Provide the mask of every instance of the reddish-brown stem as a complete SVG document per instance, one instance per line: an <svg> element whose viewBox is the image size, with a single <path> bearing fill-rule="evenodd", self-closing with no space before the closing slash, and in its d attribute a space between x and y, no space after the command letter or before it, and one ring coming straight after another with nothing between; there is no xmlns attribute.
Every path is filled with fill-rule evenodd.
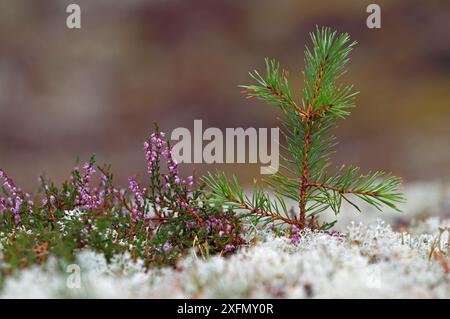
<svg viewBox="0 0 450 319"><path fill-rule="evenodd" d="M187 212L195 217L200 224L201 225L202 225L204 221L197 213L194 209L190 208ZM180 200L185 202L186 203L187 203L187 199L180 194L178 192L178 196Z"/></svg>
<svg viewBox="0 0 450 319"><path fill-rule="evenodd" d="M353 191L355 190L347 189L343 189L331 186L331 185L320 183L309 183L305 186L310 187L315 187L322 188L330 190L337 192L341 194L353 194L357 195L376 196L380 194L377 192Z"/></svg>
<svg viewBox="0 0 450 319"><path fill-rule="evenodd" d="M311 123L309 116L306 122L305 141L305 149L303 158L302 163L302 176L300 194L300 200L299 204L300 212L300 218L299 222L300 226L300 229L304 229L305 226L306 210L307 186L308 182L308 167L309 151L310 143Z"/></svg>
<svg viewBox="0 0 450 319"><path fill-rule="evenodd" d="M306 112L301 109L296 103L296 102L289 99L279 90L274 88L273 86L267 85L266 88L270 90L272 95L278 97L283 103L290 104L294 106L296 111L297 111L304 120L307 116ZM239 93L246 94L248 94L252 92L247 90L243 90ZM253 95L247 95L249 96L245 97L249 99L254 97ZM287 77L287 74L283 75ZM285 70L284 73L286 72Z"/></svg>
<svg viewBox="0 0 450 319"><path fill-rule="evenodd" d="M265 212L251 207L245 203L241 203L234 198L229 199L240 204L246 209L250 210L257 214L274 218L279 219L287 223L297 225L302 231L306 225L306 208L308 193L308 188L313 186L322 187L328 186L329 185L318 184L309 182L309 155L311 143L311 135L314 122L322 120L324 114L332 105L324 105L314 110L316 100L319 95L322 83L323 77L325 73L329 58L327 55L322 62L320 68L314 90L314 93L305 110L289 99L279 90L269 85L265 86L270 91L272 95L277 97L284 103L293 105L296 111L300 116L302 122L305 121L304 149L302 161L302 173L299 194L299 203L300 215L298 221L285 218L269 212ZM241 92L245 94L252 93L246 90ZM250 95L247 97L250 98L254 96ZM320 122L318 127L320 130Z"/></svg>
<svg viewBox="0 0 450 319"><path fill-rule="evenodd" d="M293 102L293 107L294 105L296 111L299 113L303 120L307 118L307 113L300 108L295 102L296 101L289 101L285 95L283 93L271 86L267 86L265 87L271 91L272 95L276 96L281 99L281 100L287 104L292 104Z"/></svg>
<svg viewBox="0 0 450 319"><path fill-rule="evenodd" d="M316 119L320 119L323 115L326 112L333 106L332 104L329 104L325 105L318 107L318 110L313 112L312 114L312 118L315 120Z"/></svg>
<svg viewBox="0 0 450 319"><path fill-rule="evenodd" d="M311 135L312 123L313 121L319 113L313 111L313 107L316 99L319 94L323 77L328 62L328 58L327 56L323 62L322 61L321 67L315 87L314 94L306 109L305 115L301 118L306 120L306 126L304 139L305 147L302 162L302 174L299 197L300 195L299 206L300 211L299 222L299 227L302 231L305 227L306 211L306 204L308 192L309 176L308 166L309 162L309 153L311 141Z"/></svg>
<svg viewBox="0 0 450 319"><path fill-rule="evenodd" d="M300 108L301 107L296 107L296 110L300 115L303 121L304 120L308 118L308 117L307 113Z"/></svg>
<svg viewBox="0 0 450 319"><path fill-rule="evenodd" d="M131 213L133 213L133 211L126 202L126 200L117 192L113 192L114 196L122 203L125 208L126 209ZM169 218L160 216L155 217L149 218L151 220L160 221L162 221L160 222L169 220Z"/></svg>
<svg viewBox="0 0 450 319"><path fill-rule="evenodd" d="M257 209L251 206L246 203L239 200L233 197L228 197L228 200L232 202L236 203L242 206L242 208L250 211L258 215L264 216L265 217L269 217L275 219L280 220L288 224L295 225L299 227L300 226L296 220L294 219L290 219L271 212L267 212L260 209Z"/></svg>

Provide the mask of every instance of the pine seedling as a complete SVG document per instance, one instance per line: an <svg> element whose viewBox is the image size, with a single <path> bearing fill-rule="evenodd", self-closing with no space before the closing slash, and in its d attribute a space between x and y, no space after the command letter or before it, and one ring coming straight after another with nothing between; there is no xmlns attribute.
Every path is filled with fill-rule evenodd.
<svg viewBox="0 0 450 319"><path fill-rule="evenodd" d="M252 196L247 196L235 177L230 180L222 173L210 174L203 179L210 189L209 200L211 204L226 205L236 209L244 209L258 221L269 223L286 223L301 230L306 227L328 229L333 226L336 221L319 225L317 219L319 214L330 208L338 216L343 200L360 210L353 199L358 198L381 210L383 204L398 211L396 204L405 200L398 189L402 179L380 171L373 173L361 174L359 167L343 166L333 174L329 173L330 156L336 143L331 131L336 127L337 120L346 118L354 106L355 93L352 86L337 85L337 81L345 72L344 67L349 60L348 55L357 42L351 42L348 34L338 34L327 28L317 28L315 32L311 33L312 47L306 47L303 98L299 104L292 96L287 71L281 68L276 61L267 58L265 77L255 71L250 74L257 84L241 86L248 98L258 98L281 109L284 114L281 124L281 130L286 142L282 147L286 156L282 156L282 170L271 176L266 182L272 191L270 196L255 182ZM298 214L287 208L286 199L291 199L298 203Z"/></svg>

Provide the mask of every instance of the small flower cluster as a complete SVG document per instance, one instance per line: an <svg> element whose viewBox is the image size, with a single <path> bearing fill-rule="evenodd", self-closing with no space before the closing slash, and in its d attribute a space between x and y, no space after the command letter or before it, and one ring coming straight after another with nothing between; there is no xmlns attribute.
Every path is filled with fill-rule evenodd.
<svg viewBox="0 0 450 319"><path fill-rule="evenodd" d="M136 177L131 176L128 178L129 182L129 189L134 193L136 198L141 206L144 206L145 202L144 197L144 195L138 184L136 180Z"/></svg>
<svg viewBox="0 0 450 319"><path fill-rule="evenodd" d="M93 176L96 171L95 166L95 159L93 156L91 160L83 165L84 174L80 174L76 167L73 176L76 182L77 192L76 203L80 208L88 210L100 210L104 209L109 205L114 205L117 203L117 199L112 194L120 192L112 185L112 177L109 172L109 168L105 165L104 168L98 167L100 174L100 185L91 188L90 184ZM112 199L112 203L108 202Z"/></svg>
<svg viewBox="0 0 450 319"><path fill-rule="evenodd" d="M131 202L130 208L127 210L132 216L135 221L144 220L149 220L149 210L148 201L146 200L147 196L146 197L147 190L145 187L141 187L138 183L135 176L130 176L128 179L129 184L128 188L135 198Z"/></svg>
<svg viewBox="0 0 450 319"><path fill-rule="evenodd" d="M170 144L166 139L166 133L162 132L156 126L156 131L144 142L144 148L150 183L148 188L142 187L138 184L135 176L129 177L129 191L132 196L129 210L136 222L142 221L152 235L152 248L148 254L157 263L176 262L177 258L185 253L187 247L197 246L202 253L209 254L215 252L225 253L233 251L244 242L241 236L242 228L235 214L230 212L226 212L210 207L200 207L197 202L203 196L203 192L192 175L184 179L180 177L177 163L173 155L173 150ZM154 233L158 228L158 234Z"/></svg>
<svg viewBox="0 0 450 319"><path fill-rule="evenodd" d="M73 170L69 181L64 184L61 191L51 183L49 183L41 176L42 189L45 196L41 201L42 208L50 212L55 211L60 211L77 209L90 210L103 210L118 204L113 194L118 191L113 187L111 180L112 178L107 167L95 167L95 157L92 157L89 162L84 163L81 171L78 165ZM92 187L92 180L98 168L101 174L100 179L100 185Z"/></svg>
<svg viewBox="0 0 450 319"><path fill-rule="evenodd" d="M77 186L78 188L78 194L76 200L76 204L82 208L89 210L96 209L100 207L104 201L104 197L105 191L98 191L98 189L91 190L90 185L91 180L93 175L96 171L92 164L93 163L85 163L82 168L86 171L80 176L79 182Z"/></svg>
<svg viewBox="0 0 450 319"><path fill-rule="evenodd" d="M135 217L141 216L148 219L148 209L147 204L150 200L154 213L162 219L172 212L188 209L190 197L195 186L195 181L193 175L184 180L179 176L178 165L173 156L173 150L169 142L165 141L166 133L161 131L156 126L156 132L152 133L148 139L144 142L145 157L147 161L147 166L150 177L150 185L148 189L140 187L134 176L129 178L129 189L134 196L134 201L132 205L132 212ZM161 161L164 160L167 169L167 173L162 172Z"/></svg>
<svg viewBox="0 0 450 319"><path fill-rule="evenodd" d="M233 227L231 223L227 220L220 219L215 216L209 216L207 220L208 227L207 228L207 232L210 233L217 233L217 234L219 238L223 238L224 236L228 236L233 235L232 233ZM236 247L232 244L228 244L224 247L227 252L233 251Z"/></svg>
<svg viewBox="0 0 450 319"><path fill-rule="evenodd" d="M163 139L166 133L157 131L157 132L151 134L150 138L145 141L144 144L145 156L148 163L148 172L151 176L154 171L159 171L159 160L160 156L168 157L167 149L163 151L161 150L168 144Z"/></svg>
<svg viewBox="0 0 450 319"><path fill-rule="evenodd" d="M0 217L8 210L12 212L14 219L17 224L21 223L21 211L24 207L28 211L27 207L33 206L33 202L30 198L30 194L22 192L20 188L16 187L10 178L6 174L3 170L0 170L0 181L2 185L3 195L4 193L5 197L3 197L0 191Z"/></svg>
<svg viewBox="0 0 450 319"><path fill-rule="evenodd" d="M292 244L296 244L300 241L299 232L300 231L298 227L296 225L292 225L290 231L291 234L290 241Z"/></svg>

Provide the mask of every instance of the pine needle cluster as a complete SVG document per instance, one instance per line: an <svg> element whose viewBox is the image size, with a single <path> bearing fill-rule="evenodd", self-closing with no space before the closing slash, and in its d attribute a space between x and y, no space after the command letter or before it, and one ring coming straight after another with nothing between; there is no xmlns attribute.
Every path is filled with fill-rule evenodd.
<svg viewBox="0 0 450 319"><path fill-rule="evenodd" d="M233 209L243 209L256 219L263 222L286 223L302 229L306 227L325 229L332 227L335 222L318 224L318 214L330 209L338 216L343 201L347 202L360 211L356 198L364 201L380 210L385 205L398 211L397 203L405 200L399 189L402 179L381 171L362 173L358 167L344 166L330 172L330 157L336 144L332 131L336 128L336 122L349 116L354 104L356 93L351 85L339 85L338 81L345 72L345 67L349 59L349 54L357 43L351 42L348 33L340 34L328 28L318 28L310 34L312 45L305 50L305 62L303 98L299 103L292 96L288 73L274 59L266 59L266 68L264 76L256 71L250 74L256 84L242 86L247 97L260 99L280 109L284 115L280 127L285 140L284 150L282 158L282 170L271 176L265 183L272 192L268 192L255 181L253 187L252 195L247 195L235 177L230 180L222 173L210 174L203 180L210 189L209 200L212 204L229 206ZM298 208L295 212L286 204L286 199L291 199L298 203Z"/></svg>

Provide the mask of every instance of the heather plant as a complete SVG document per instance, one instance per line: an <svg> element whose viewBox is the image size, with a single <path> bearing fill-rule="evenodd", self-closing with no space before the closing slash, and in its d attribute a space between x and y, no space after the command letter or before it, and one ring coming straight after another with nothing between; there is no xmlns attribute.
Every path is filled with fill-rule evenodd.
<svg viewBox="0 0 450 319"><path fill-rule="evenodd" d="M15 269L43 262L50 256L56 256L69 262L74 260L76 252L85 248L102 253L108 261L115 255L129 252L133 259L143 260L146 267L155 267L168 265L175 266L178 260L192 249L196 249L203 258L213 254L227 255L244 243L242 222L233 211L226 211L206 205L201 205L204 194L202 187L193 175L184 179L180 176L177 163L172 156L172 148L165 138L165 133L157 129L144 143L148 174L146 186L139 185L137 176L130 176L128 188L121 189L114 186L110 165L97 165L94 156L87 162L74 168L69 179L59 187L41 176L39 194L33 202L30 195L17 188L4 171L0 169L0 178L2 185L0 193L0 282Z"/></svg>
<svg viewBox="0 0 450 319"><path fill-rule="evenodd" d="M338 34L327 28L317 29L315 33L311 33L312 47L306 47L303 97L301 102L297 102L292 95L287 71L281 68L274 60L266 59L266 75L261 75L256 71L249 74L257 83L242 86L248 98L258 98L281 109L284 116L281 120L281 128L286 144L282 146L284 150L282 169L266 181L273 194L269 194L255 181L252 196L247 196L235 177L230 180L222 173L211 174L203 179L210 189L209 202L218 205L226 205L232 209L244 209L259 222L291 225L294 232L302 230L306 227L328 229L336 222L318 224L318 216L329 208L338 216L342 202L346 201L359 210L353 198L358 198L379 209L384 205L398 210L396 203L403 201L403 196L398 190L401 179L381 171L361 175L359 167L343 166L334 172L329 172L330 156L336 143L331 131L336 127L337 120L346 118L354 106L355 93L352 86L343 86L336 83L345 72L344 67L349 60L348 56L356 43L351 41L348 34ZM299 203L297 212L287 207L286 198Z"/></svg>

